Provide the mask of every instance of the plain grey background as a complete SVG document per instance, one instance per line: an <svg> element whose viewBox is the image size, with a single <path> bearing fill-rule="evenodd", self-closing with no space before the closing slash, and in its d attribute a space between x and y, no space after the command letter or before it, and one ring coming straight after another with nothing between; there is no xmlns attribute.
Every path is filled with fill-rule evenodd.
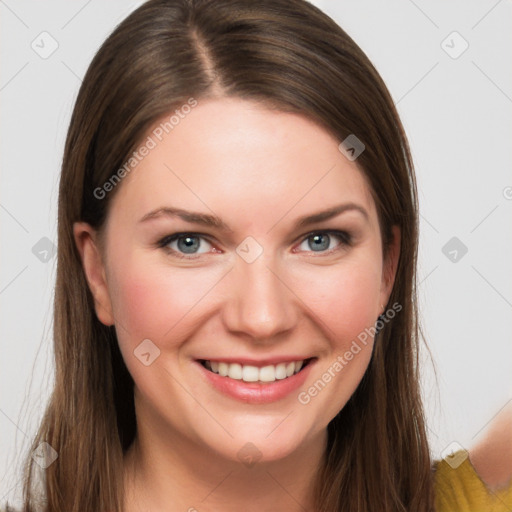
<svg viewBox="0 0 512 512"><path fill-rule="evenodd" d="M416 167L420 200L421 232L418 279L422 322L437 369L437 382L424 350L424 393L433 455L438 459L451 442L469 448L484 427L512 397L512 345L510 336L512 300L511 244L512 224L512 153L512 6L510 0L454 1L348 1L320 0L313 2L331 15L366 52L387 84L396 103L409 138ZM19 495L20 455L25 453L43 412L52 384L51 302L55 275L56 211L58 176L67 126L81 79L96 50L117 23L141 2L110 0L68 1L0 0L1 45L0 92L2 115L0 143L1 173L0 206L0 337L0 504Z"/></svg>

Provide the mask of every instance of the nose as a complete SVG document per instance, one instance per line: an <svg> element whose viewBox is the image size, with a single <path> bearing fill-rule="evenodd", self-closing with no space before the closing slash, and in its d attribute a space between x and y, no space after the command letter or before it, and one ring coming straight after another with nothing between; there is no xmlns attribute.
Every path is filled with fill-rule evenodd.
<svg viewBox="0 0 512 512"><path fill-rule="evenodd" d="M279 335L291 330L295 325L299 314L297 305L298 299L290 289L284 275L281 275L275 265L269 266L268 260L261 257L251 264L239 259L230 275L230 281L226 284L231 288L223 310L224 324L229 331L261 342L272 341Z"/></svg>

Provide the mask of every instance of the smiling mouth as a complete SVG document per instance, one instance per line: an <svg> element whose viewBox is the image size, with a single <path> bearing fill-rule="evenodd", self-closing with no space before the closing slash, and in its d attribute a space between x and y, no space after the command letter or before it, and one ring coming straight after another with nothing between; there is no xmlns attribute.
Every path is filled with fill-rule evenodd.
<svg viewBox="0 0 512 512"><path fill-rule="evenodd" d="M235 380L241 380L245 382L249 382L270 383L279 380L284 380L298 373L311 363L316 358L310 358L304 360L292 361L275 365L268 365L261 367L236 363L230 363L218 361L199 360L203 367L213 373Z"/></svg>

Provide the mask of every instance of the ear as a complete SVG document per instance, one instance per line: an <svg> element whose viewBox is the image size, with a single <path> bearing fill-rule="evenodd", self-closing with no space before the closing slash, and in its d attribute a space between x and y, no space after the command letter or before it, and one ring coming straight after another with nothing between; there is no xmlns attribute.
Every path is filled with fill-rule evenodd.
<svg viewBox="0 0 512 512"><path fill-rule="evenodd" d="M392 228L392 240L388 248L388 251L384 262L382 276L380 300L380 304L385 305L388 303L393 287L395 280L400 253L401 232L398 226L394 225Z"/></svg>
<svg viewBox="0 0 512 512"><path fill-rule="evenodd" d="M87 282L94 299L96 315L103 324L109 326L114 324L114 318L112 310L112 306L107 284L105 268L100 250L97 241L97 231L85 222L77 222L73 224L74 240L81 258L82 264Z"/></svg>

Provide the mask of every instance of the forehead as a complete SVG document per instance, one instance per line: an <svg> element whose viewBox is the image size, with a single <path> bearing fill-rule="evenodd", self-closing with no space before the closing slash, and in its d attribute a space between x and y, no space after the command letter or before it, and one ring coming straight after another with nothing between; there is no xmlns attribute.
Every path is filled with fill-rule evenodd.
<svg viewBox="0 0 512 512"><path fill-rule="evenodd" d="M134 220L141 217L150 210L170 204L174 207L226 214L253 224L258 220L272 225L281 216L287 213L312 211L350 201L359 203L373 216L376 212L366 177L356 164L345 158L338 148L339 142L317 124L302 115L270 110L258 103L232 98L213 100L199 100L196 106L179 116L171 113L156 121L144 136L139 147L146 146L150 148L120 184L110 209L124 209L124 215ZM244 211L247 215L246 220L239 217Z"/></svg>

